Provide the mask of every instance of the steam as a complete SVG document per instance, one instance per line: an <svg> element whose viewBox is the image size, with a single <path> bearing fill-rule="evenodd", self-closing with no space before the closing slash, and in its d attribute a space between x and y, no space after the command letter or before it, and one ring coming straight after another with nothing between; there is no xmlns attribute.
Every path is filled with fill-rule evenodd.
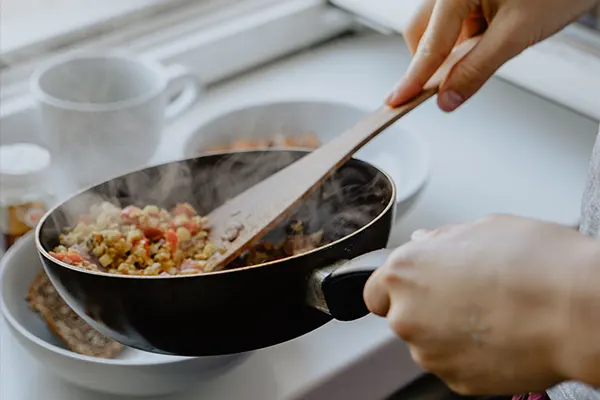
<svg viewBox="0 0 600 400"><path fill-rule="evenodd" d="M128 100L143 97L154 90L156 83L153 74L124 59L90 55L58 64L39 81L41 89L57 99L78 103L82 108L109 105L105 112L62 114L54 120L53 113L44 114L55 162L58 164L62 187L74 194L83 185L113 176L138 165L145 165L155 152L158 146L163 118L162 106L157 103L149 114L147 107L128 106ZM222 156L214 155L170 163L133 172L97 185L67 201L52 215L46 243L54 245L62 228L76 225L81 215L89 213L92 206L105 202L121 207L154 205L169 209L182 202L190 203L201 215L206 215L215 208L298 159L304 153L272 150L244 152ZM328 180L296 210L291 219L302 221L306 234L323 230L325 241L336 240L362 227L383 210L390 196L387 180L381 175L374 176L373 171L355 164L341 169L334 178ZM274 229L269 236L283 238L288 220ZM247 132L256 132L261 125L255 120L246 125ZM290 133L283 123L279 133ZM265 201L269 201L269 194L265 193Z"/></svg>
<svg viewBox="0 0 600 400"><path fill-rule="evenodd" d="M75 226L81 215L88 213L92 205L108 202L121 207L132 205L143 207L147 205L157 205L168 209L182 202L188 202L202 215L206 215L215 208L300 158L305 153L273 150L233 153L226 156L212 155L195 159L173 162L131 173L99 185L67 201L52 217L55 227ZM386 177L353 163L343 167L334 177L329 179L298 208L289 219L275 228L264 239L276 242L287 236L286 228L290 221L302 221L305 228L305 233L313 233L323 229L325 243L342 238L365 225L382 212L390 198L390 190ZM265 201L269 201L269 194L265 194Z"/></svg>

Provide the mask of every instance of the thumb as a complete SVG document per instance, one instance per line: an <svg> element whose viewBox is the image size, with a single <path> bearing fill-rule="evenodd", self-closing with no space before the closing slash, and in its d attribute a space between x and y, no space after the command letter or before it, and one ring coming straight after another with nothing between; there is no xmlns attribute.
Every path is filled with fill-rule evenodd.
<svg viewBox="0 0 600 400"><path fill-rule="evenodd" d="M525 22L520 24L513 15L503 15L499 13L483 35L479 43L459 62L453 68L440 88L438 98L438 104L441 109L448 112L453 111L460 106L468 99L473 96L504 63L519 54L528 47L529 40L527 34L523 32L526 27Z"/></svg>

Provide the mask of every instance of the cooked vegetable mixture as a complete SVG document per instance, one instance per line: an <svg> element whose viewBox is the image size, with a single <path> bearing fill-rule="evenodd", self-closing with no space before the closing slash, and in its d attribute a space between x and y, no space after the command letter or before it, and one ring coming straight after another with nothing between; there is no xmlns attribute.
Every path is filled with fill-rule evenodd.
<svg viewBox="0 0 600 400"><path fill-rule="evenodd" d="M93 270L126 275L159 275L163 276L200 274L205 272L206 262L218 249L215 245L207 241L208 231L208 220L198 215L193 207L187 203L179 204L169 211L150 204L142 209L130 205L122 209L108 202L91 207L89 214L81 216L77 225L60 236L60 244L50 254L57 259L69 264Z"/></svg>
<svg viewBox="0 0 600 400"><path fill-rule="evenodd" d="M304 222L299 220L293 220L286 225L286 231L287 235L284 240L277 243L273 243L268 241L262 241L252 246L243 254L231 263L230 268L235 268L252 265L257 265L276 260L285 258L310 251L324 244L324 233L322 229L311 234L307 233Z"/></svg>
<svg viewBox="0 0 600 400"><path fill-rule="evenodd" d="M212 147L209 152L222 152L234 150L257 150L271 148L302 148L315 149L320 146L319 140L315 134L307 133L308 134L290 135L276 135L269 139L254 139L256 140L240 138L224 145Z"/></svg>

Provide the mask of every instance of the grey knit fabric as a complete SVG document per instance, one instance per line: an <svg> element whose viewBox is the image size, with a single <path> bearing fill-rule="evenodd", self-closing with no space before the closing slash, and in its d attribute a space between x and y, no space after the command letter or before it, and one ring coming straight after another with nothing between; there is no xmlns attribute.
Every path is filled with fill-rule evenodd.
<svg viewBox="0 0 600 400"><path fill-rule="evenodd" d="M600 131L593 149L588 176L588 182L583 197L580 230L583 234L600 239ZM588 386L574 382L566 382L546 391L552 400L600 400L600 389L594 389Z"/></svg>

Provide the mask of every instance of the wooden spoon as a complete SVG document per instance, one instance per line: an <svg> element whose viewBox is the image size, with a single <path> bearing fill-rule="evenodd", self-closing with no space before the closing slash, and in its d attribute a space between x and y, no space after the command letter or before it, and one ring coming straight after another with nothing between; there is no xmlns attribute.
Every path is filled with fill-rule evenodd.
<svg viewBox="0 0 600 400"><path fill-rule="evenodd" d="M208 240L215 244L221 250L209 259L205 267L206 272L218 271L224 268L250 246L255 240L260 238L285 218L308 196L313 192L357 151L386 128L437 93L440 85L456 63L479 42L477 37L459 44L425 86L423 91L417 96L403 105L395 108L384 106L367 115L354 126L334 139L247 190L211 212L207 217L211 226Z"/></svg>

